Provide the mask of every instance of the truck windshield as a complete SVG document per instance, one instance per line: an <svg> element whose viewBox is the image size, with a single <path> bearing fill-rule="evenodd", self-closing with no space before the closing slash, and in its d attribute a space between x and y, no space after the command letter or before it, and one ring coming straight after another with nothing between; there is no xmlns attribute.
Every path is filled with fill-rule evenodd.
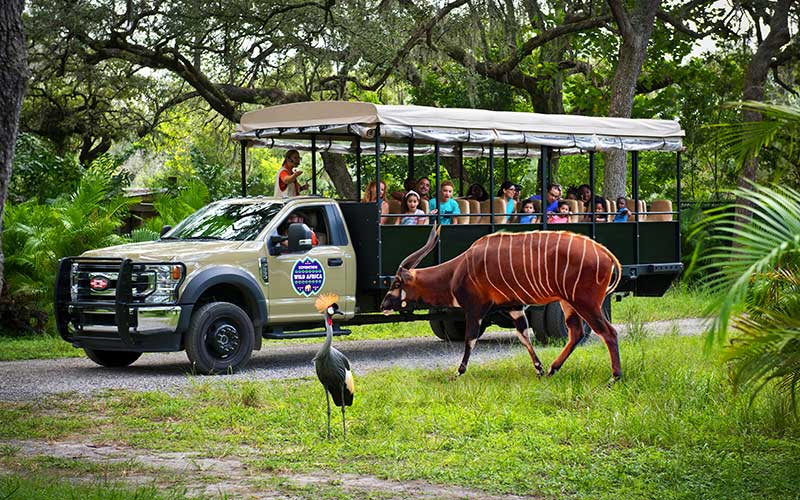
<svg viewBox="0 0 800 500"><path fill-rule="evenodd" d="M265 202L248 204L214 203L201 209L182 221L177 226L161 238L163 239L229 240L236 241L253 240L266 226L283 207L283 203Z"/></svg>

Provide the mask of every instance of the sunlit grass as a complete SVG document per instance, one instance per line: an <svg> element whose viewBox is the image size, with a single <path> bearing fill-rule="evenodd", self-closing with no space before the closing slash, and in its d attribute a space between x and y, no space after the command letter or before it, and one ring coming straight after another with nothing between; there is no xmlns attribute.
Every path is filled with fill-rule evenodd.
<svg viewBox="0 0 800 500"><path fill-rule="evenodd" d="M325 440L325 399L317 380L235 382L218 378L199 378L184 394L115 392L58 410L92 417L83 429L62 429L62 437L116 443L142 448L176 451L202 451L210 456L234 453L246 459L254 471L341 471L402 480L421 479L497 492L583 498L792 498L800 496L800 427L784 403L769 389L748 407L749 395L732 395L726 367L702 352L702 339L669 335L622 343L624 381L608 387L610 370L606 348L600 342L580 347L554 378L537 379L524 350L504 361L472 366L465 376L451 381L449 371L390 369L357 377L355 406L348 410L348 441L341 440L340 413L333 412L333 440ZM29 406L24 413L7 407L0 411L0 419L18 436L40 437L47 425L23 423L49 418ZM558 348L540 348L540 355L546 363L556 356Z"/></svg>

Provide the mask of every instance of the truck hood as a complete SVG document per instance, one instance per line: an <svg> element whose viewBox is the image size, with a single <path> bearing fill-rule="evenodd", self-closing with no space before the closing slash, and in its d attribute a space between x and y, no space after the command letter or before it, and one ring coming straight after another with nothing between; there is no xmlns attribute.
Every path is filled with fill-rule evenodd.
<svg viewBox="0 0 800 500"><path fill-rule="evenodd" d="M165 262L190 260L195 261L203 261L212 256L236 252L244 242L238 241L205 241L201 240L181 241L159 240L147 242L126 244L87 251L81 255L85 257L128 258L134 261L143 262Z"/></svg>

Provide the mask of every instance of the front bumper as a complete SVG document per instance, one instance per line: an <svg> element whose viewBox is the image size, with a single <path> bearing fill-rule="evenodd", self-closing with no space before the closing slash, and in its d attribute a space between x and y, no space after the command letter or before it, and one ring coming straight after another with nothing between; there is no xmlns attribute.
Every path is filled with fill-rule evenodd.
<svg viewBox="0 0 800 500"><path fill-rule="evenodd" d="M131 279L134 263L127 259L65 258L60 262L55 291L55 317L57 329L62 338L77 347L88 347L94 349L148 352L159 351L177 351L182 349L182 334L187 328L193 305L175 304L146 304L133 300L131 284ZM118 268L118 276L114 295L101 296L101 300L74 299L70 289L72 283L71 270L74 263Z"/></svg>

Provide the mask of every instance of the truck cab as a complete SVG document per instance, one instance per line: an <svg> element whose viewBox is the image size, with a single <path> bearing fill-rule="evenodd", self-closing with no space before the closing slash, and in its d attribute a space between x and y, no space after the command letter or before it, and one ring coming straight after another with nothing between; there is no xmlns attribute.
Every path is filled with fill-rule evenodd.
<svg viewBox="0 0 800 500"><path fill-rule="evenodd" d="M158 241L123 245L89 251L80 256L61 260L57 282L56 319L60 335L104 366L126 366L145 352L186 350L194 369L207 374L242 368L253 350L260 348L262 335L280 339L286 329L319 324L319 315L312 304L320 292L340 295L340 306L347 320L355 315L355 253L337 202L317 197L282 199L259 197L227 199L209 204L166 232Z"/></svg>

